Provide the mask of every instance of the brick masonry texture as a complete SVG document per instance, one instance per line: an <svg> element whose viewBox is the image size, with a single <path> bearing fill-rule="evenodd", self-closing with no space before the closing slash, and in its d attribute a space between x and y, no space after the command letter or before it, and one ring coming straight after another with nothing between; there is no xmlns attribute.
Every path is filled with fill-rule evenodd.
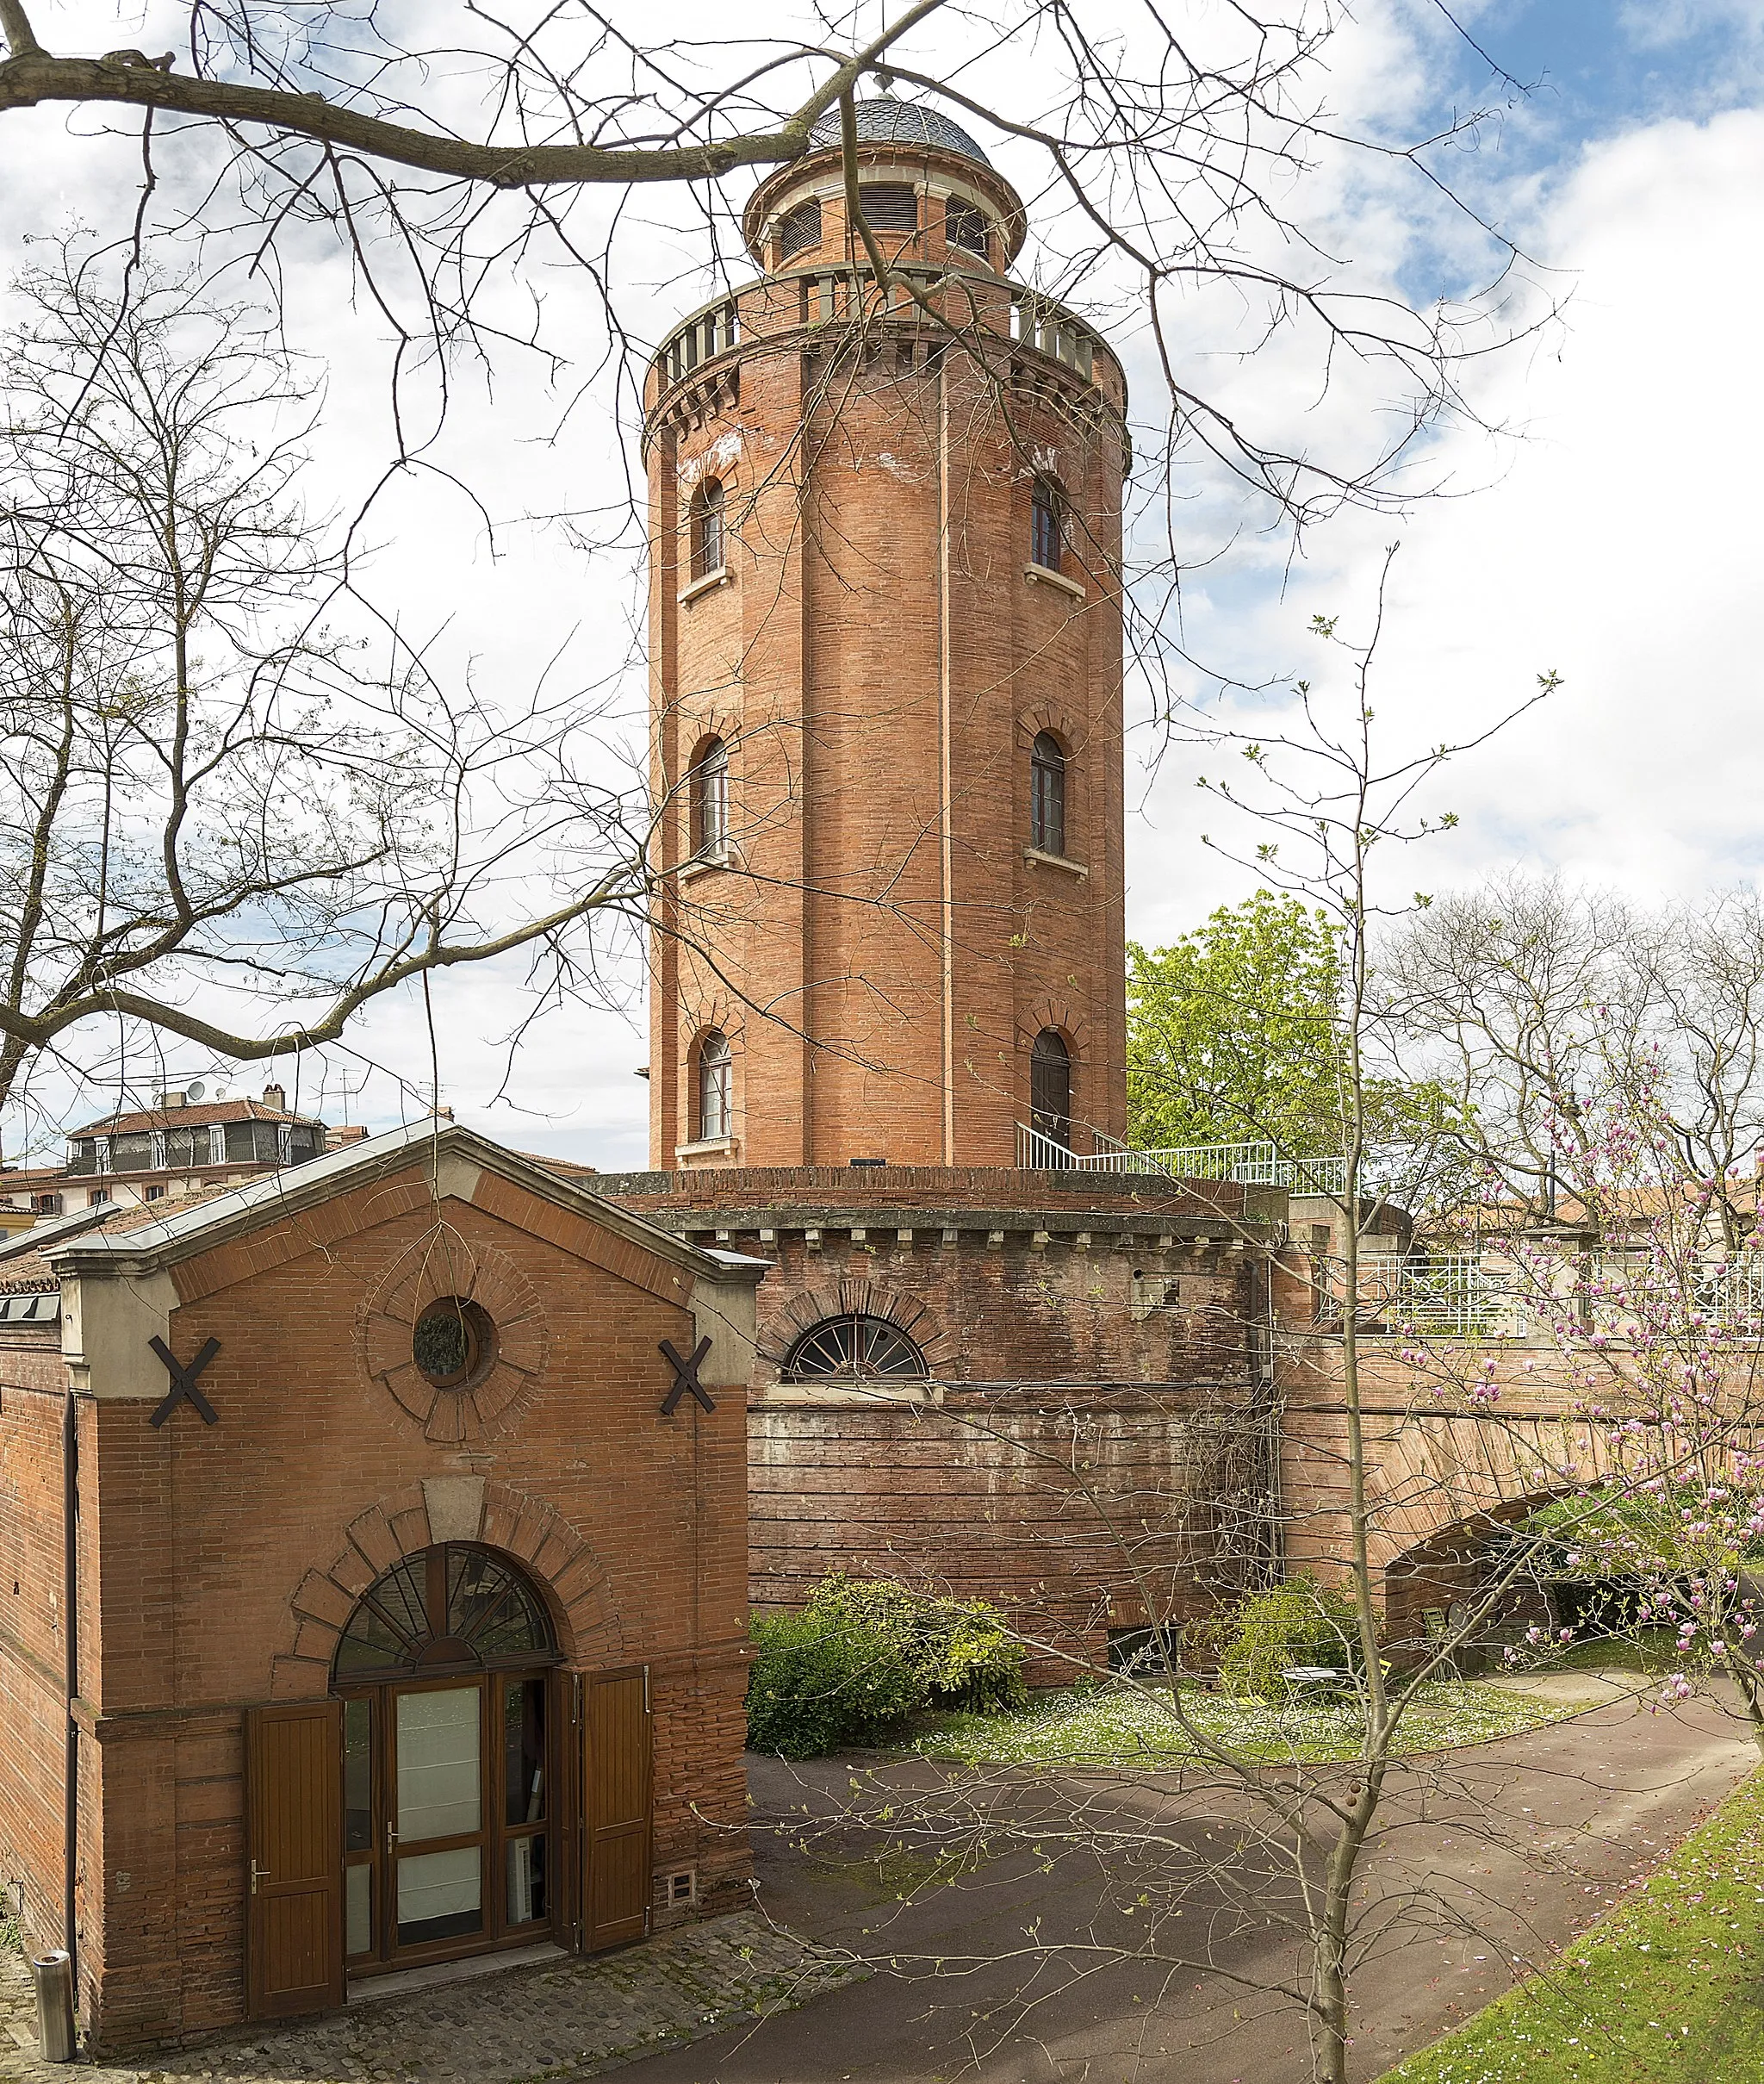
<svg viewBox="0 0 1764 2084"><path fill-rule="evenodd" d="M827 1168L601 1176L595 1184L675 1229L773 1260L759 1293L758 1335L748 1404L751 1593L758 1608L796 1605L828 1571L874 1571L997 1602L1066 1654L1099 1654L1111 1629L1143 1625L1148 1602L1164 1616L1194 1614L1239 1594L1266 1559L1271 1470L1262 1350L1250 1332L1266 1309L1266 1254L1242 1240L1265 1225L1253 1191L1106 1174L1040 1174L977 1167ZM885 1317L915 1340L937 1389L790 1383L786 1365L794 1342L817 1322L848 1310ZM1052 1652L1036 1658L1035 1677L1061 1676Z"/></svg>
<svg viewBox="0 0 1764 2084"><path fill-rule="evenodd" d="M1099 348L1093 386L1051 355L1009 340L1011 296L1002 277L973 274L947 298L944 324L906 307L860 320L848 307L823 318L799 277L766 280L742 299L742 342L711 376L665 400L652 382L649 431L654 787L673 811L664 827L663 865L678 868L692 854L688 772L708 738L730 745L730 849L724 865L694 868L664 902L651 990L652 1163L668 1167L695 1138L695 1042L713 1027L735 1042L732 1148L687 1155L691 1163L839 1164L852 1157L1009 1165L1016 1121L1028 1119L1029 1047L1040 1029L1057 1029L1072 1050L1075 1114L1115 1136L1124 1129L1121 635L1117 582L1123 442L1120 370ZM1065 867L1029 861L1029 747L1047 730L1068 756ZM1066 588L1029 579L1031 489L1038 473L1057 477L1069 502ZM711 476L726 495L726 583L691 594L691 501ZM845 252L842 208L824 208L823 258ZM968 178L972 165L925 154L924 179ZM925 258L945 258L935 231Z"/></svg>
<svg viewBox="0 0 1764 2084"><path fill-rule="evenodd" d="M172 2041L243 2016L242 1715L247 1704L323 1695L340 1627L373 1577L432 1540L422 1480L463 1476L483 1483L482 1540L519 1558L547 1599L569 1670L649 1664L654 1705L655 1871L697 1867L701 1900L714 1910L734 1900L748 1874L742 1759L746 1605L745 1440L739 1390L661 1419L663 1337L689 1349L694 1333L672 1262L487 1170L471 1201L435 1198L421 1166L285 1216L178 1265L169 1344L182 1357L219 1341L201 1385L220 1418L209 1428L187 1406L156 1431L140 1398L80 1397L82 1828L78 1904L83 2005L102 2046ZM7 1714L0 1743L9 1874L26 1876L26 1935L51 1944L60 1938L60 1397L43 1394L59 1356L0 1354L0 1478L7 1487L10 1620L0 1664ZM380 1319L480 1285L490 1305L526 1316L509 1352L533 1370L439 1426L385 1368Z"/></svg>

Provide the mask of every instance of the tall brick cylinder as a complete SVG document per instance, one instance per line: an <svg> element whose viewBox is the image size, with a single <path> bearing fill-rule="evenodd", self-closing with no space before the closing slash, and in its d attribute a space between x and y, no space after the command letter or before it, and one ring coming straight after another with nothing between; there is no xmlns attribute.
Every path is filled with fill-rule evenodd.
<svg viewBox="0 0 1764 2084"><path fill-rule="evenodd" d="M890 1163L1012 1166L1032 1110L1032 1054L1051 1035L1069 1056L1072 1141L1124 1131L1121 619L1119 581L1125 386L1117 361L1082 322L1013 283L1007 271L1024 234L1022 205L963 133L929 109L886 100L860 103L855 177L870 241L854 221L835 123L804 159L761 184L744 221L761 278L685 321L657 354L645 402L651 538L652 775L668 887L656 915L651 994L652 1162L657 1168Z"/></svg>

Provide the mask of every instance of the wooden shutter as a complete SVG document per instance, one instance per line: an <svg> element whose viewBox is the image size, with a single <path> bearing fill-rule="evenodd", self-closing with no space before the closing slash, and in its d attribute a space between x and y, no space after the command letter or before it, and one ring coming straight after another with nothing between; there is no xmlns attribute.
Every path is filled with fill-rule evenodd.
<svg viewBox="0 0 1764 2084"><path fill-rule="evenodd" d="M326 1700L246 1710L247 1996L251 2017L272 2018L316 2011L344 2001L341 1702Z"/></svg>
<svg viewBox="0 0 1764 2084"><path fill-rule="evenodd" d="M649 1930L651 1848L651 1752L648 1670L641 1668L584 1677L584 1754L582 1782L584 1838L582 1933L584 1950L593 1952L641 1938Z"/></svg>

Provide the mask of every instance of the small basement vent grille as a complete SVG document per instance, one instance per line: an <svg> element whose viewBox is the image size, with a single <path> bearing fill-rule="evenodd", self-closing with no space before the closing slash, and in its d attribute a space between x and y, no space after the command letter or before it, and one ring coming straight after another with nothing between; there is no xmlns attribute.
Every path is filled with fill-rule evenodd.
<svg viewBox="0 0 1764 2084"><path fill-rule="evenodd" d="M698 1896L698 1879L695 1868L674 1871L664 1877L665 1902L670 1907L686 1907L696 1903Z"/></svg>

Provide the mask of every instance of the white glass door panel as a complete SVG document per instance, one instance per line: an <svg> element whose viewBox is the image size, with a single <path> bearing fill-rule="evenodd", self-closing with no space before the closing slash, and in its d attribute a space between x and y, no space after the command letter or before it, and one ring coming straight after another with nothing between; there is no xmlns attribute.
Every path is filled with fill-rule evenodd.
<svg viewBox="0 0 1764 2084"><path fill-rule="evenodd" d="M397 1910L399 1944L409 1946L482 1931L481 1847L473 1845L401 1858L397 1862Z"/></svg>
<svg viewBox="0 0 1764 2084"><path fill-rule="evenodd" d="M396 1697L396 1836L401 1845L477 1832L481 1823L481 1687L472 1686L401 1693Z"/></svg>

